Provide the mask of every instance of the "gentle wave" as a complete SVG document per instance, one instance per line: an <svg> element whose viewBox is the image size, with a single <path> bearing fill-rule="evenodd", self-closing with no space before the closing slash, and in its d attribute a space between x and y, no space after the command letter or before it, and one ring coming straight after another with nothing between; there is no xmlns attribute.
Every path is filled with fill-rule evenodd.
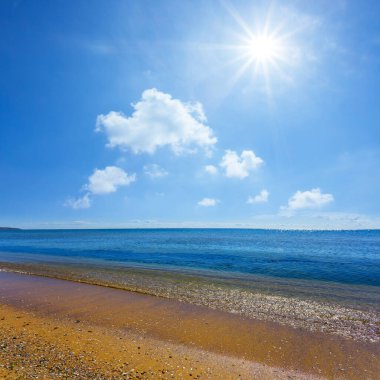
<svg viewBox="0 0 380 380"><path fill-rule="evenodd" d="M249 317L275 321L289 325L337 334L359 340L378 341L380 336L380 231L293 231L259 230L214 230L210 229L178 230L85 230L0 231L0 270L10 270L114 287L170 298L240 314Z"/></svg>

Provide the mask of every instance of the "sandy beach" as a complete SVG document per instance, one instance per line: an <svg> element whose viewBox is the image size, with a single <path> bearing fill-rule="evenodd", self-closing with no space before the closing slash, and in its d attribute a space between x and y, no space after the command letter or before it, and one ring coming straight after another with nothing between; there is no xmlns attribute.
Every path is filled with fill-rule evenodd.
<svg viewBox="0 0 380 380"><path fill-rule="evenodd" d="M311 378L378 379L380 371L380 347L378 343L360 342L327 334L316 333L264 321L254 320L233 314L163 298L103 287L41 277L1 272L0 277L0 294L1 376L5 378L202 378L222 379L236 378L253 379Z"/></svg>
<svg viewBox="0 0 380 380"><path fill-rule="evenodd" d="M222 0L92 0L4 0L0 2L0 332L0 379L125 380L129 379L296 380L380 380L380 1Z"/></svg>

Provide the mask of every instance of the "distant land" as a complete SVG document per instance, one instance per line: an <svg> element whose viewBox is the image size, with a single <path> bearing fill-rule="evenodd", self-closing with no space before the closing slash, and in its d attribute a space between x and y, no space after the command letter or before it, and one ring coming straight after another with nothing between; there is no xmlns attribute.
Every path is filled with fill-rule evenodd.
<svg viewBox="0 0 380 380"><path fill-rule="evenodd" d="M0 230L20 230L20 228L8 227L0 227Z"/></svg>

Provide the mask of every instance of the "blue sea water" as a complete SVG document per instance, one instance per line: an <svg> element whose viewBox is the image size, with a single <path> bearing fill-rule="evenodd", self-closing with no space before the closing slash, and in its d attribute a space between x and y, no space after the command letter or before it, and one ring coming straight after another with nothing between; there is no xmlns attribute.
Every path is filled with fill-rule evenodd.
<svg viewBox="0 0 380 380"><path fill-rule="evenodd" d="M17 263L57 263L87 264L95 263L104 267L123 266L130 268L149 268L170 271L188 271L199 274L212 272L222 277L226 275L251 275L287 279L317 280L344 284L380 286L380 230L346 231L301 231L226 229L126 229L124 230L34 230L0 231L0 262Z"/></svg>

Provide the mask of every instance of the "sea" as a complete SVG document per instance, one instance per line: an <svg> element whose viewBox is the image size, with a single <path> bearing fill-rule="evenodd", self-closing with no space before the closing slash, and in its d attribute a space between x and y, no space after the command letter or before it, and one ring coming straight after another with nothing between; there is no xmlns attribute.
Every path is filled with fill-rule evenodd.
<svg viewBox="0 0 380 380"><path fill-rule="evenodd" d="M248 317L274 320L297 326L297 318L301 320L306 313L311 313L314 325L318 325L318 319L337 319L351 318L364 321L362 328L372 326L370 333L374 340L378 334L377 325L380 319L380 230L336 231L237 229L106 229L98 230L0 230L0 270L34 274L121 288L225 310L229 312L242 314ZM349 331L344 329L342 334L365 335L363 331Z"/></svg>

